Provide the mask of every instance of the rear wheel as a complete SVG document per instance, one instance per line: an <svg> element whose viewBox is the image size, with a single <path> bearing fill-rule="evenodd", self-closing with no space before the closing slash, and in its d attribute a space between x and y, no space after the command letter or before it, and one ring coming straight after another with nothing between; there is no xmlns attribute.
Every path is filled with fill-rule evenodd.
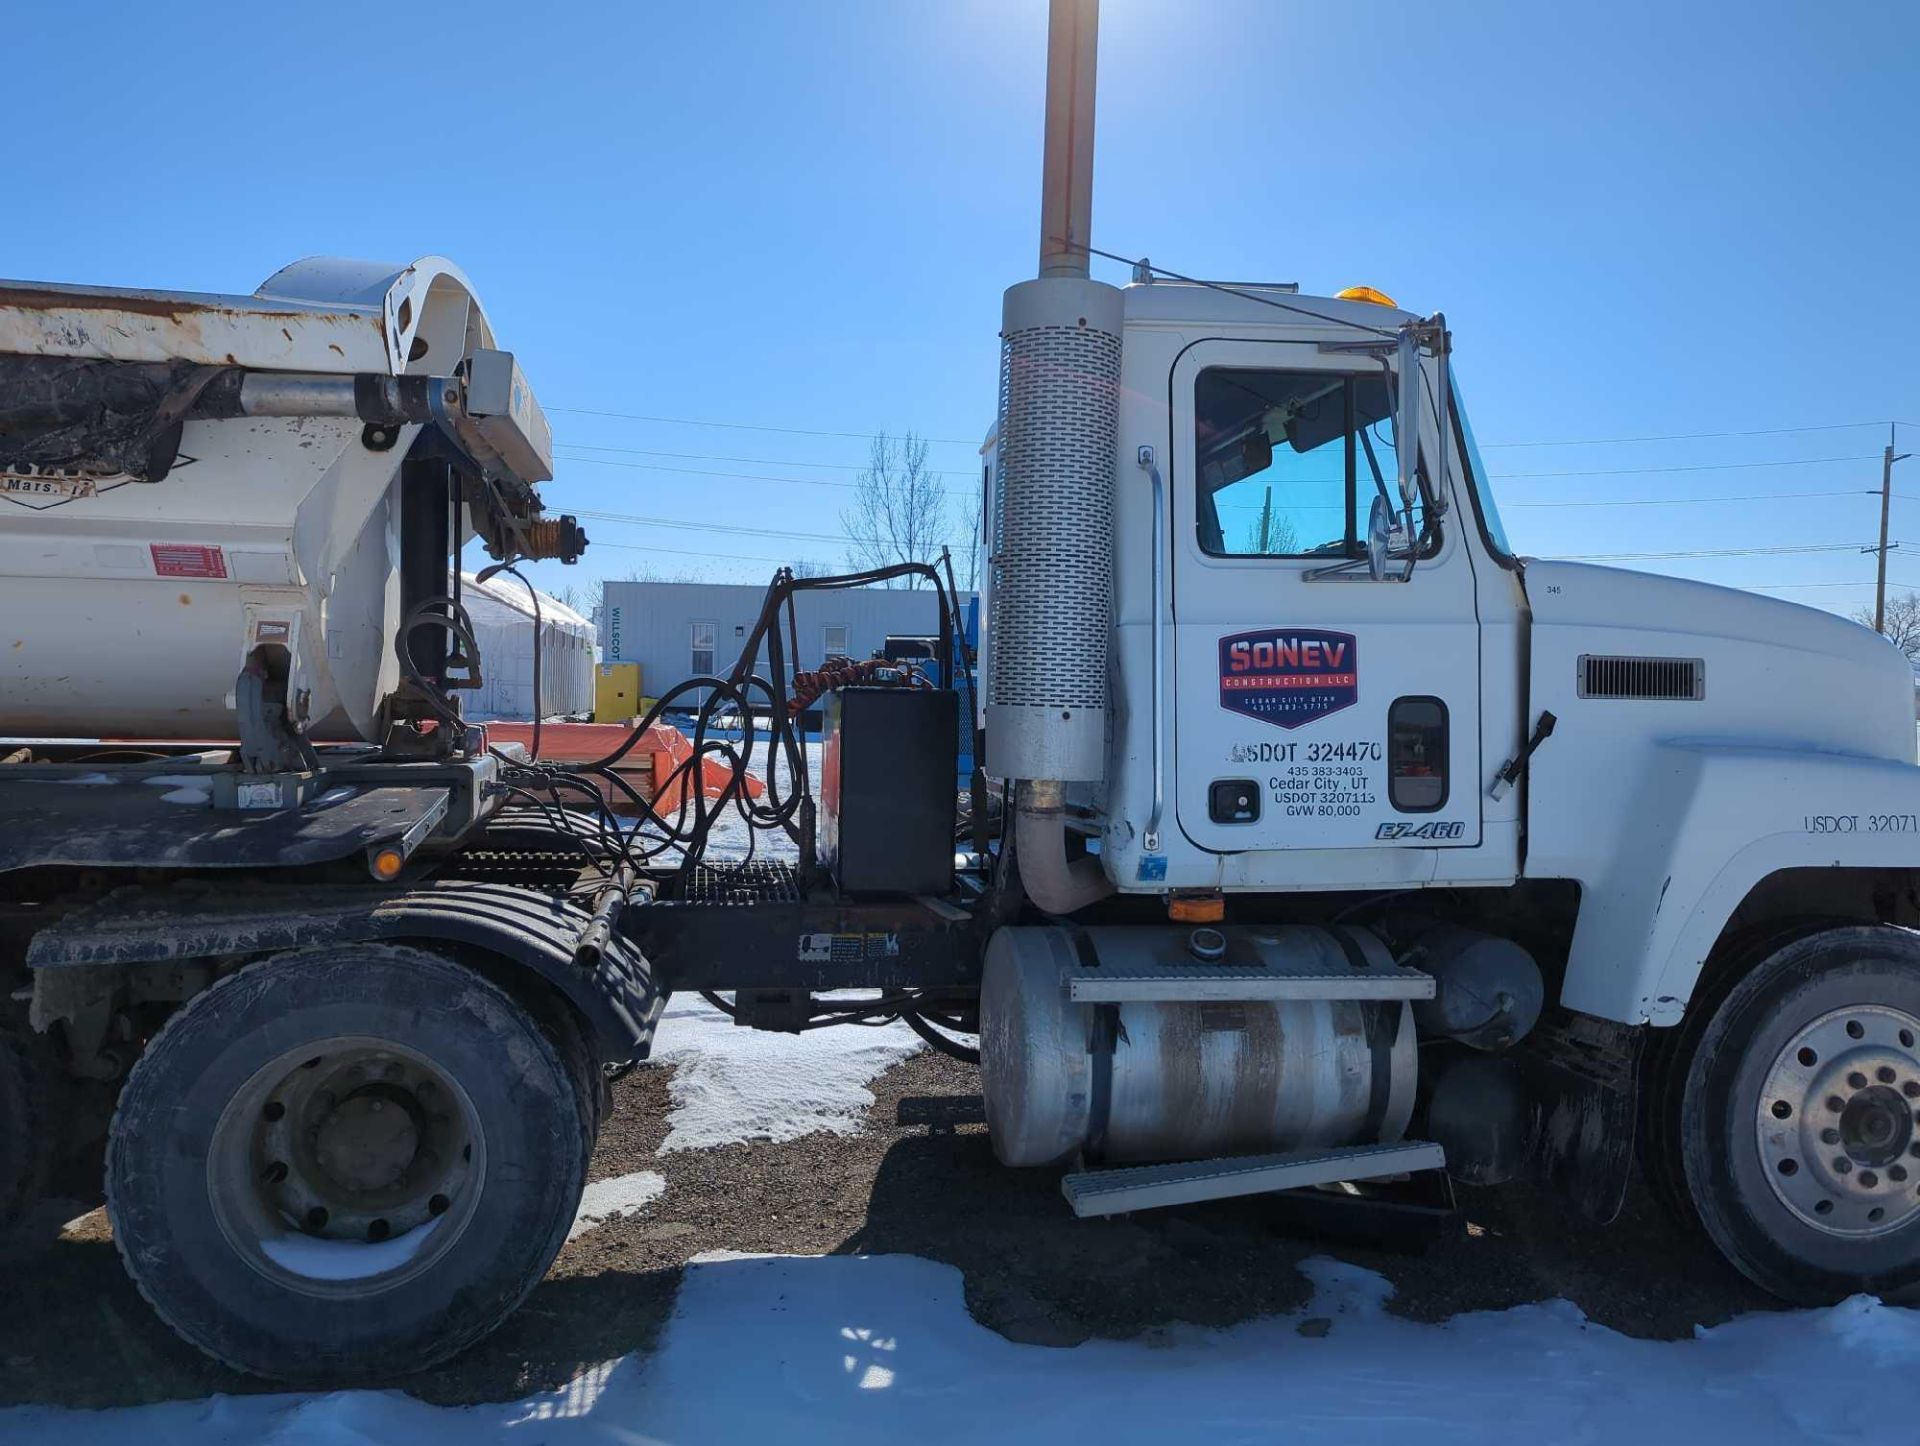
<svg viewBox="0 0 1920 1446"><path fill-rule="evenodd" d="M1823 930L1776 948L1734 984L1708 1018L1684 1064L1674 1130L1687 1194L1703 1228L1726 1257L1757 1284L1788 1300L1819 1304L1862 1290L1898 1299L1920 1293L1920 935L1887 926L1848 926Z"/></svg>
<svg viewBox="0 0 1920 1446"><path fill-rule="evenodd" d="M233 974L174 1014L127 1078L108 1146L107 1195L116 1242L131 1275L165 1322L208 1355L243 1370L291 1381L405 1375L453 1355L499 1324L546 1272L575 1214L591 1146L593 1111L581 1094L573 1039L560 1041L499 988L441 955L403 946L358 945L285 954Z"/></svg>

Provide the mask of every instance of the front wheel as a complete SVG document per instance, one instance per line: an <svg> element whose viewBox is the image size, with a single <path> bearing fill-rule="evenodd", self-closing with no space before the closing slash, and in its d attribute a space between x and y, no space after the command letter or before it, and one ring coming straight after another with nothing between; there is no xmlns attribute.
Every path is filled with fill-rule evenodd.
<svg viewBox="0 0 1920 1446"><path fill-rule="evenodd" d="M1920 1295L1920 987L1920 934L1881 925L1826 928L1778 947L1735 984L1708 1020L1685 1067L1675 1130L1687 1193L1705 1231L1728 1260L1760 1286L1792 1302L1823 1304L1862 1290L1897 1300Z"/></svg>
<svg viewBox="0 0 1920 1446"><path fill-rule="evenodd" d="M291 952L238 971L177 1011L128 1076L108 1143L107 1195L114 1236L130 1275L168 1325L207 1354L241 1370L285 1380L315 1381L403 1375L454 1355L500 1323L542 1277L566 1237L583 1185L594 1115L565 1047L499 988L443 956L405 946L358 945Z"/></svg>

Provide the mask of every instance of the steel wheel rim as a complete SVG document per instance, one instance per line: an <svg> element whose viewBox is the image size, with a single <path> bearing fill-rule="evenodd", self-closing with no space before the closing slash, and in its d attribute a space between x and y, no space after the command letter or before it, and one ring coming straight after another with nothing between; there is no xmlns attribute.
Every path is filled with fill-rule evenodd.
<svg viewBox="0 0 1920 1446"><path fill-rule="evenodd" d="M1828 1235L1856 1239L1877 1239L1908 1225L1920 1214L1920 1018L1887 1006L1873 1005L1833 1011L1800 1028L1781 1049L1763 1081L1755 1115L1760 1159L1775 1197L1803 1224Z"/></svg>
<svg viewBox="0 0 1920 1446"><path fill-rule="evenodd" d="M421 1052L388 1040L350 1035L301 1044L259 1068L233 1096L215 1126L207 1154L206 1176L213 1217L230 1246L255 1272L292 1291L323 1298L361 1298L394 1289L424 1273L451 1250L476 1213L485 1178L485 1141L472 1100L458 1082Z"/></svg>

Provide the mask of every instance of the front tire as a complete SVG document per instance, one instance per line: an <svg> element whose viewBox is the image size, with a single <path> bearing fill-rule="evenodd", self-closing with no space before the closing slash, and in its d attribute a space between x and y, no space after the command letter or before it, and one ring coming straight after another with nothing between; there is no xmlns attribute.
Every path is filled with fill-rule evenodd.
<svg viewBox="0 0 1920 1446"><path fill-rule="evenodd" d="M165 1323L201 1351L237 1369L282 1380L313 1382L401 1376L451 1357L496 1327L540 1280L563 1243L583 1189L593 1123L568 1049L502 990L446 957L406 946L356 945L285 953L232 974L176 1011L129 1075L109 1136L106 1191L115 1240L129 1273Z"/></svg>
<svg viewBox="0 0 1920 1446"><path fill-rule="evenodd" d="M1729 1261L1761 1287L1789 1301L1818 1305L1864 1290L1896 1301L1920 1296L1920 996L1920 934L1887 926L1843 926L1816 932L1777 947L1734 984L1711 1014L1685 1064L1675 1131L1686 1190L1703 1229Z"/></svg>

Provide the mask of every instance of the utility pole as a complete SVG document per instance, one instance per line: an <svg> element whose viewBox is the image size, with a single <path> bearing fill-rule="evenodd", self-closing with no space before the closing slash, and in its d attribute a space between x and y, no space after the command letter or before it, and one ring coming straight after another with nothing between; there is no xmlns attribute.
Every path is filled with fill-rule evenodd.
<svg viewBox="0 0 1920 1446"><path fill-rule="evenodd" d="M1893 464L1911 454L1895 455L1894 446L1896 440L1897 424L1889 423L1889 441L1883 452L1883 477L1881 493L1880 525L1877 551L1877 574L1874 624L1876 631L1884 632L1885 613L1886 573L1892 470Z"/></svg>

